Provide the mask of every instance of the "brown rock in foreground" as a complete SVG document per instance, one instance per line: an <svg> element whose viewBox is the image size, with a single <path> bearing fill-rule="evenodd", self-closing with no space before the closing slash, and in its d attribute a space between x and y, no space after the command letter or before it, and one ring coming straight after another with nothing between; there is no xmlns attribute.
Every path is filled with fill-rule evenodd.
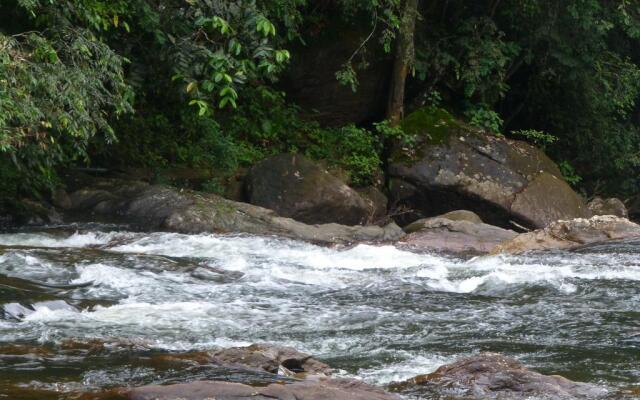
<svg viewBox="0 0 640 400"><path fill-rule="evenodd" d="M491 252L495 254L502 253L520 253L533 250L542 250L565 249L573 248L588 244L602 242L609 240L626 239L640 237L640 226L626 219L613 216L596 216L589 219L580 218L566 221L557 221L542 229L522 234L510 240L496 246Z"/></svg>
<svg viewBox="0 0 640 400"><path fill-rule="evenodd" d="M450 364L442 366L432 373L418 376L408 381L393 385L396 390L403 390L418 386L432 386L443 392L451 392L453 396L478 398L519 399L531 398L535 396L553 399L587 399L599 398L606 394L606 390L591 384L574 382L560 376L554 375L548 376L527 369L517 360L493 353L484 353L479 355L462 359Z"/></svg>
<svg viewBox="0 0 640 400"><path fill-rule="evenodd" d="M212 399L221 400L362 400L399 400L398 396L390 394L379 388L352 379L336 379L322 378L315 380L308 380L289 383L274 383L264 387L255 387L239 383L212 381L200 381L189 383L164 386L153 385L132 389L125 395L128 400L208 400Z"/></svg>
<svg viewBox="0 0 640 400"><path fill-rule="evenodd" d="M418 220L404 228L407 235L398 244L411 250L426 251L489 253L496 245L516 237L517 232L486 224L475 214L469 211L459 210L437 217Z"/></svg>
<svg viewBox="0 0 640 400"><path fill-rule="evenodd" d="M277 374L283 368L294 373L303 373L329 375L333 369L326 364L321 362L309 355L298 351L290 347L266 345L267 344L254 344L247 347L238 347L220 350L211 355L211 359L215 364L261 370L271 373Z"/></svg>

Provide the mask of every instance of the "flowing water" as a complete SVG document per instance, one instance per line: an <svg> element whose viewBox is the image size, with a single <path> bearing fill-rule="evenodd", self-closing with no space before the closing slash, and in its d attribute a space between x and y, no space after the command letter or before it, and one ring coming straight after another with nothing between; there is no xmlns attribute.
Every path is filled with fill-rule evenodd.
<svg viewBox="0 0 640 400"><path fill-rule="evenodd" d="M136 233L118 227L85 225L0 234L0 398L48 399L73 398L77 393L124 386L208 379L255 381L267 378L196 363L186 363L180 369L167 360L166 354L198 357L196 352L260 342L283 344L314 355L349 376L354 376L381 386L435 370L439 365L486 350L514 356L536 370L605 386L612 393L640 388L640 241L605 244L574 251L516 256L458 257L407 252L392 246L319 247L311 244L270 237Z"/></svg>

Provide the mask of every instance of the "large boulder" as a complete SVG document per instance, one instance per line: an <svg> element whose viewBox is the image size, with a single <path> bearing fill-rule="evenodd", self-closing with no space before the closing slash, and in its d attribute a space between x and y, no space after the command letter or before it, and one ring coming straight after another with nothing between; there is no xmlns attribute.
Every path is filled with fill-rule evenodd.
<svg viewBox="0 0 640 400"><path fill-rule="evenodd" d="M623 218L628 218L628 213L627 209L625 205L621 200L616 198L612 198L604 199L600 197L594 197L588 204L588 208L593 215L612 215Z"/></svg>
<svg viewBox="0 0 640 400"><path fill-rule="evenodd" d="M553 223L543 229L521 234L510 240L496 246L491 252L495 254L502 253L519 253L534 250L570 249L593 243L615 240L627 239L640 237L640 226L626 219L613 216L596 216L589 219L560 220Z"/></svg>
<svg viewBox="0 0 640 400"><path fill-rule="evenodd" d="M261 235L274 235L321 243L348 243L364 241L395 241L405 234L395 223L383 227L373 226L349 226L337 224L310 225L280 216L271 210L249 204L232 201L216 195L187 190L183 190L161 185L151 185L143 182L114 179L87 179L82 178L81 182L69 185L73 190L70 194L71 207L67 212L67 219L82 219L121 220L148 229L160 229L184 233L245 233Z"/></svg>
<svg viewBox="0 0 640 400"><path fill-rule="evenodd" d="M367 68L358 67L358 83L357 92L350 87L339 82L335 75L363 44L372 32L368 24L354 23L345 20L339 8L335 7L333 11L317 13L316 27L305 33L305 42L292 49L293 56L288 70L281 81L289 99L301 107L304 115L327 126L342 126L353 123L357 124L374 121L384 114L387 100L385 95L388 91L392 67L392 58L377 46L367 46L359 50L367 52ZM337 2L325 1L318 2L319 10ZM368 43L374 44L381 38L377 37L378 30Z"/></svg>
<svg viewBox="0 0 640 400"><path fill-rule="evenodd" d="M411 146L396 145L389 160L389 172L392 184L389 189L394 207L406 207L423 216L434 216L453 209L467 209L477 213L488 223L504 227L514 226L512 222L532 228L541 228L558 219L567 219L591 216L582 198L572 190L564 180L557 166L541 151L527 143L495 136L462 123L443 110L432 108L423 108L409 115L403 122L403 130L418 143Z"/></svg>
<svg viewBox="0 0 640 400"><path fill-rule="evenodd" d="M451 364L442 366L432 373L418 376L406 382L393 385L398 390L410 390L415 387L430 386L441 392L445 392L454 398L471 398L482 399L488 398L509 399L529 399L533 398L566 399L591 399L601 397L607 394L606 390L591 384L574 382L560 376L554 375L548 376L533 371L526 368L517 360L493 353L484 353L479 355L461 359Z"/></svg>
<svg viewBox="0 0 640 400"><path fill-rule="evenodd" d="M150 359L152 364L163 369L180 369L187 365L213 365L230 369L289 376L298 379L305 379L312 376L329 376L334 371L331 367L309 355L289 347L266 344L254 344L246 347L237 347L211 351L179 353L166 353L154 355Z"/></svg>
<svg viewBox="0 0 640 400"><path fill-rule="evenodd" d="M499 244L512 239L517 236L517 232L483 223L481 219L474 213L464 210L458 210L437 217L421 219L403 228L407 234L399 243L400 246L416 251L435 251L459 253L488 253Z"/></svg>
<svg viewBox="0 0 640 400"><path fill-rule="evenodd" d="M125 392L126 399L133 400L209 400L213 399L228 400L348 400L399 400L398 395L390 394L381 389L356 380L335 378L321 378L313 380L279 382L260 387L239 383L215 381L199 381L188 383L163 386L153 385L132 389Z"/></svg>
<svg viewBox="0 0 640 400"><path fill-rule="evenodd" d="M400 400L397 396L386 392L380 388L366 384L358 380L330 377L332 370L329 366L308 355L291 348L264 344L255 344L250 346L226 349L196 357L209 364L214 364L229 368L234 368L271 374L271 384L256 386L240 383L213 381L199 381L188 383L163 386L152 385L131 389L123 389L121 393L131 400L204 400L208 399L243 400L255 399L306 400Z"/></svg>
<svg viewBox="0 0 640 400"><path fill-rule="evenodd" d="M247 199L252 204L271 209L283 216L292 218L299 221L311 224L338 223L349 225L365 224L373 213L373 205L365 200L354 190L314 162L301 155L291 154L282 154L257 163L249 172L245 180Z"/></svg>

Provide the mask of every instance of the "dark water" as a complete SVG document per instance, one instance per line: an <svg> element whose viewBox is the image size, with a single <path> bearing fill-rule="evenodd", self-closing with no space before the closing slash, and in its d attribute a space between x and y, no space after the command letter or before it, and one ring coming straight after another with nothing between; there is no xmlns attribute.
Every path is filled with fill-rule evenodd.
<svg viewBox="0 0 640 400"><path fill-rule="evenodd" d="M266 382L273 378L207 365L199 352L260 342L288 345L312 354L341 370L341 374L383 385L433 371L440 365L485 350L514 356L536 370L605 386L614 398L622 398L621 392L640 388L640 242L613 243L570 252L463 259L432 254L414 254L388 246L361 245L351 248L326 248L275 238L108 231L97 228L0 234L0 331L0 399L55 399L80 398L79 393L98 392L123 386L187 381L195 379L221 379L255 383Z"/></svg>

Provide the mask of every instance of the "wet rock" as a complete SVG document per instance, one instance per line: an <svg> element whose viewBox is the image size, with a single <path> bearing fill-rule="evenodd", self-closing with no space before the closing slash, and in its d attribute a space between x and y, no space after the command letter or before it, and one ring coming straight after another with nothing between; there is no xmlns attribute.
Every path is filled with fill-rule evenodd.
<svg viewBox="0 0 640 400"><path fill-rule="evenodd" d="M37 302L27 306L22 305L18 303L12 303L4 304L0 310L0 316L4 319L11 319L20 320L28 316L41 309L46 309L52 311L64 310L68 311L77 312L78 309L61 300L53 300L51 301Z"/></svg>
<svg viewBox="0 0 640 400"><path fill-rule="evenodd" d="M554 375L548 376L527 369L517 360L494 353L486 353L462 359L450 364L442 366L432 373L418 376L406 382L394 385L395 390L406 390L416 386L431 386L453 396L468 398L470 396L477 399L491 398L508 399L525 399L536 397L559 399L572 399L595 398L601 397L607 394L606 390L591 384L574 382L560 376Z"/></svg>
<svg viewBox="0 0 640 400"><path fill-rule="evenodd" d="M405 234L395 223L383 227L373 226L350 226L335 224L310 225L280 216L273 211L251 204L235 202L216 195L177 189L160 185L152 185L137 181L129 181L117 179L93 179L90 186L81 188L70 194L72 205L71 213L76 212L79 218L88 213L92 218L99 217L113 219L122 219L128 222L140 225L146 229L162 229L175 232L188 233L214 232L221 233L246 233L260 235L275 235L319 243L348 243L364 241L395 241Z"/></svg>
<svg viewBox="0 0 640 400"><path fill-rule="evenodd" d="M543 229L521 234L510 240L496 246L491 252L495 254L500 253L520 253L533 250L567 249L589 244L607 241L640 237L640 226L626 219L613 216L596 216L589 219L560 220L553 223Z"/></svg>
<svg viewBox="0 0 640 400"><path fill-rule="evenodd" d="M398 396L387 393L381 389L356 380L329 378L319 378L321 379L292 382L274 383L264 387L255 387L239 383L211 381L199 381L190 383L164 386L147 386L130 390L126 397L130 400L203 400L207 399L232 400L332 400L399 400Z"/></svg>
<svg viewBox="0 0 640 400"><path fill-rule="evenodd" d="M418 144L407 149L397 146L393 150L389 164L389 174L397 183L389 187L393 201L427 217L436 215L455 209L467 209L479 214L486 223L509 228L511 219L527 227L541 228L558 219L567 219L591 216L584 202L565 182L557 166L541 151L526 143L495 136L468 126L455 119L443 110L426 107L408 116L403 123L404 131L416 137ZM413 194L402 188L397 194L398 186L414 186Z"/></svg>
<svg viewBox="0 0 640 400"><path fill-rule="evenodd" d="M314 162L301 155L287 154L282 154L257 163L249 172L245 181L247 198L250 203L256 205L274 210L280 215L311 224L334 223L341 223L347 225L365 224L372 213L373 206L366 201L354 190Z"/></svg>
<svg viewBox="0 0 640 400"><path fill-rule="evenodd" d="M212 354L210 360L215 363L220 365L240 367L265 371L271 373L276 374L280 371L286 370L295 373L317 374L328 375L333 371L328 365L317 360L310 355L299 352L294 349L289 347L260 344L254 344L247 347L238 347L221 350Z"/></svg>
<svg viewBox="0 0 640 400"><path fill-rule="evenodd" d="M455 213L454 218L468 218L472 220L452 220L444 216L419 220L407 226L405 230L408 234L399 242L402 247L406 247L412 250L428 250L450 252L489 253L496 245L516 237L517 233L513 231L479 222L470 215Z"/></svg>
<svg viewBox="0 0 640 400"><path fill-rule="evenodd" d="M620 199L614 198L603 199L600 197L594 197L588 204L589 209L593 215L612 215L623 218L628 218L628 213L627 209L625 205Z"/></svg>
<svg viewBox="0 0 640 400"><path fill-rule="evenodd" d="M22 305L18 303L8 303L3 305L0 311L0 316L3 319L7 319L20 320L34 312L34 310Z"/></svg>

